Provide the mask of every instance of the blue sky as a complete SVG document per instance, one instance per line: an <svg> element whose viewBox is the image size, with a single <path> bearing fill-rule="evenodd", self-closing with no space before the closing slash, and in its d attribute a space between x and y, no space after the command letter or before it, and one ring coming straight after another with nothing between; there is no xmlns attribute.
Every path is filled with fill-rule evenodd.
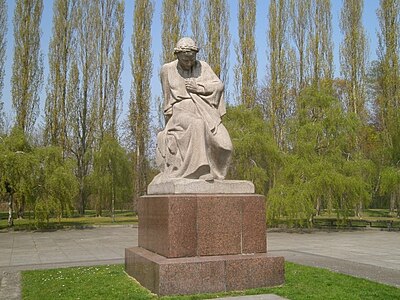
<svg viewBox="0 0 400 300"><path fill-rule="evenodd" d="M265 79L267 67L267 38L268 12L269 0L257 0L256 33L256 41L258 65L258 77L259 83ZM131 73L129 59L129 50L131 46L132 25L134 0L125 0L125 30L124 53L124 67L121 80L123 88L123 111L120 121L124 121L129 101L131 78ZM154 0L155 7L153 19L152 30L153 67L152 90L152 98L160 96L161 90L158 74L160 69L161 39L161 20L162 0ZM13 120L13 114L11 102L11 86L10 81L12 72L13 46L14 46L12 20L14 12L15 0L8 0L8 31L6 61L5 70L6 70L3 94L3 100L5 104L6 115L9 120ZM42 33L41 44L44 56L45 78L41 97L39 122L43 122L45 95L45 86L47 81L48 67L47 53L52 29L53 0L44 0L44 7L41 26ZM376 11L379 6L379 0L365 0L363 20L369 42L370 61L376 59L376 54L377 40L376 33L378 29L378 23ZM335 76L340 76L339 51L339 47L343 37L340 31L339 25L340 13L342 5L342 0L331 0L332 6L332 21L333 31L334 53ZM230 67L229 84L228 88L233 94L233 68L235 64L235 56L233 43L237 41L237 22L238 0L227 0L230 10L230 29L232 37L230 55Z"/></svg>

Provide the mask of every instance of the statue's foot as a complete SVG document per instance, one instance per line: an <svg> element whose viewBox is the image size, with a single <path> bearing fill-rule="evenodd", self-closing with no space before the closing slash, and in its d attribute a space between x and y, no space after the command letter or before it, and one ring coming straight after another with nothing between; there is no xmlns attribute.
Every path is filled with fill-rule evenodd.
<svg viewBox="0 0 400 300"><path fill-rule="evenodd" d="M198 178L204 180L208 182L213 182L214 180L214 176L213 178L212 174L208 173L208 174L203 175Z"/></svg>

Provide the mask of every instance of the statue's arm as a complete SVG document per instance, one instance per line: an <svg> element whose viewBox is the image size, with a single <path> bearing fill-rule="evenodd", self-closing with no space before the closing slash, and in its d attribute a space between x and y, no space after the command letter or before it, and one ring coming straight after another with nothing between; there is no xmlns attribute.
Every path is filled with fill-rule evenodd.
<svg viewBox="0 0 400 300"><path fill-rule="evenodd" d="M163 65L160 72L160 76L163 94L164 103L163 106L165 119L166 123L167 123L169 119L172 115L172 111L171 94L170 88L168 80L168 67L165 65Z"/></svg>
<svg viewBox="0 0 400 300"><path fill-rule="evenodd" d="M201 61L202 65L202 73L197 83L201 88L202 92L201 95L204 95L203 100L216 107L219 103L220 99L223 94L224 90L224 85L222 81L218 77L207 63Z"/></svg>

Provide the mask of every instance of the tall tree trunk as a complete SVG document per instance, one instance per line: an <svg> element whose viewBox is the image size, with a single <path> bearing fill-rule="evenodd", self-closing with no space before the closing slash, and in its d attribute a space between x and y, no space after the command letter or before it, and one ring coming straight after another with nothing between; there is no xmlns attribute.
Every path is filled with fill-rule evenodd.
<svg viewBox="0 0 400 300"><path fill-rule="evenodd" d="M14 225L13 218L13 195L12 193L8 193L8 226L11 227Z"/></svg>

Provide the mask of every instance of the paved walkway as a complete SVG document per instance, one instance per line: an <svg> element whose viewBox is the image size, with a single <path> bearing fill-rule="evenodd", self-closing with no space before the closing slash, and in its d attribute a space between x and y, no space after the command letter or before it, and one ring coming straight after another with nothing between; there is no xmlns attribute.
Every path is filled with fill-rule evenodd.
<svg viewBox="0 0 400 300"><path fill-rule="evenodd" d="M0 232L0 299L19 299L20 291L19 282L20 270L52 268L83 265L91 265L124 263L124 248L136 246L138 233L136 227L102 227L98 228L79 230L65 230L50 232ZM278 233L274 232L268 233L268 250L271 255L283 255L289 261L308 265L328 268L339 272L369 279L400 287L400 232L367 231L349 232Z"/></svg>

